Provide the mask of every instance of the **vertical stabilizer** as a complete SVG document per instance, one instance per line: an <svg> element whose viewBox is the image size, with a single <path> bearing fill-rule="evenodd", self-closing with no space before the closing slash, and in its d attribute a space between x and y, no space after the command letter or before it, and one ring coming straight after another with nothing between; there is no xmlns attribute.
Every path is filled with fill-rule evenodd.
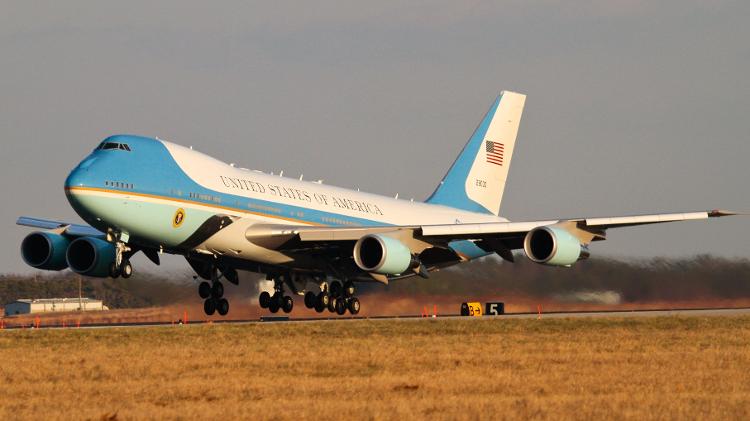
<svg viewBox="0 0 750 421"><path fill-rule="evenodd" d="M504 90L497 98L434 193L427 199L428 203L439 204L470 211L498 215L504 191L520 121L525 102L525 95Z"/></svg>

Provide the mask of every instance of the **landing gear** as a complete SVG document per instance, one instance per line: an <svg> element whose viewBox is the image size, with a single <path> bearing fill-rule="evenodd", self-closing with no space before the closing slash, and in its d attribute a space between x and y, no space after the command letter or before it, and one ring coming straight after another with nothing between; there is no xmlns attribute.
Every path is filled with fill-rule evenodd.
<svg viewBox="0 0 750 421"><path fill-rule="evenodd" d="M329 307L329 310L338 314L339 315L344 315L348 309L352 315L359 314L360 305L359 301L355 296L355 284L351 281L347 281L342 284L338 281L333 281L330 287L332 298L333 306Z"/></svg>
<svg viewBox="0 0 750 421"><path fill-rule="evenodd" d="M133 269L132 265L129 260L126 259L121 261L123 262L118 266L116 262L110 263L109 272L109 276L114 279L118 278L118 277L122 276L122 278L127 279L131 277L133 273Z"/></svg>
<svg viewBox="0 0 750 421"><path fill-rule="evenodd" d="M284 294L284 280L283 276L278 278L274 279L274 292L272 296L267 290L260 293L259 300L260 308L268 308L271 313L276 313L280 310L282 310L286 313L290 313L292 311L294 304L293 297ZM307 296L306 298L306 305L307 303Z"/></svg>
<svg viewBox="0 0 750 421"><path fill-rule="evenodd" d="M321 286L321 292L317 294L312 291L308 291L305 295L305 306L311 309L315 309L316 312L321 313L326 310L341 315L345 314L347 310L353 315L359 313L360 305L359 300L354 296L355 292L354 282L348 281L343 284L338 281L334 281L329 284L324 282Z"/></svg>
<svg viewBox="0 0 750 421"><path fill-rule="evenodd" d="M122 276L125 280L131 277L133 273L133 267L129 260L129 259L134 253L131 248L121 241L117 241L115 244L115 261L109 265L109 276L114 279Z"/></svg>
<svg viewBox="0 0 750 421"><path fill-rule="evenodd" d="M308 289L304 296L304 304L306 308L313 309L318 313L322 313L327 310L331 313L343 315L348 311L353 315L358 314L360 309L360 302L355 296L355 284L351 281L344 282L335 280L329 283L320 278L315 278L319 283L319 288ZM261 308L266 308L274 314L281 310L289 314L294 307L293 298L285 294L284 289L286 284L295 293L301 295L302 288L296 285L301 280L296 277L294 282L289 282L288 275L281 275L274 278L274 292L270 293L265 291L260 294L259 301ZM313 282L313 278L309 278L307 282ZM301 282L304 287L305 282Z"/></svg>
<svg viewBox="0 0 750 421"><path fill-rule="evenodd" d="M217 312L222 316L228 315L229 305L227 298L223 298L224 294L224 287L220 279L223 277L234 283L233 279L236 278L236 271L229 269L224 272L215 266L211 270L211 283L204 281L199 284L198 292L200 297L204 299L204 312L210 316ZM232 278L227 278L227 274L233 274Z"/></svg>

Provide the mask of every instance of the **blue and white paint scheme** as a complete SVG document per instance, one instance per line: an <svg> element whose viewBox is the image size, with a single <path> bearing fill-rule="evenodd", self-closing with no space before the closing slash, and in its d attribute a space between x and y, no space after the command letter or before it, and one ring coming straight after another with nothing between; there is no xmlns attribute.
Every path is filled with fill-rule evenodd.
<svg viewBox="0 0 750 421"><path fill-rule="evenodd" d="M431 270L496 253L506 260L513 261L513 250L522 249L533 262L566 267L588 256L589 243L604 239L607 228L725 216L732 212L715 211L600 218L513 222L498 216L526 96L506 90L499 95L433 194L424 202L407 201L239 168L188 148L160 139L122 134L107 138L69 174L64 186L70 204L89 226L23 217L17 223L41 229L25 238L20 249L25 262L36 268L50 270L70 269L82 275L104 277L131 276L131 255L141 251L157 265L161 252L183 255L202 279L199 289L207 313L227 314L229 309L221 281L238 282L237 269L265 273L275 283L275 294L262 293L259 303L273 312L293 310L293 295L305 295L305 306L321 311L358 313L360 304L355 294L355 282L383 282L413 276L428 277Z"/></svg>

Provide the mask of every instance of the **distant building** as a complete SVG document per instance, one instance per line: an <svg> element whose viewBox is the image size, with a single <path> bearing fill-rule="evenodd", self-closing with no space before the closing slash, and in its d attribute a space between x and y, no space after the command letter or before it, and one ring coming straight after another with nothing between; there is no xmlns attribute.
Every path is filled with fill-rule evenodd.
<svg viewBox="0 0 750 421"><path fill-rule="evenodd" d="M89 311L95 311L108 310L101 300L97 300L88 298L50 298L48 299L20 299L6 305L4 309L6 316L21 314L49 312Z"/></svg>

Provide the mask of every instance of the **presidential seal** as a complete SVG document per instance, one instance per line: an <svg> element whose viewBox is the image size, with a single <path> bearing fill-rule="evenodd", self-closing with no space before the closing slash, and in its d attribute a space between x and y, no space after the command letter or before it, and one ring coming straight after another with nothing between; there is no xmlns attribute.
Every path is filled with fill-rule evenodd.
<svg viewBox="0 0 750 421"><path fill-rule="evenodd" d="M173 218L173 219L172 223L174 228L179 228L182 224L184 221L186 215L184 209L180 208L176 212Z"/></svg>

